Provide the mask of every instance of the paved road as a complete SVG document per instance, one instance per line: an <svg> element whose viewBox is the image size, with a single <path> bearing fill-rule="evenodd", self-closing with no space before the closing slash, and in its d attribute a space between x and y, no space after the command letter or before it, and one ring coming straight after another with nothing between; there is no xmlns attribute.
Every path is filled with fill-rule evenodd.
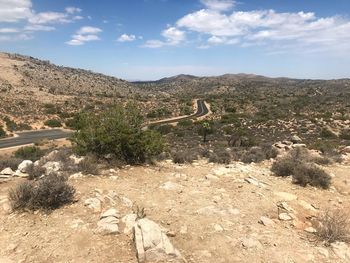
<svg viewBox="0 0 350 263"><path fill-rule="evenodd" d="M156 124L167 124L177 122L184 120L196 118L204 116L209 113L209 110L203 100L197 100L197 112L191 115L182 117L174 118L173 118L169 120L158 121L150 123L151 124L155 125Z"/></svg>
<svg viewBox="0 0 350 263"><path fill-rule="evenodd" d="M48 139L50 140L66 138L70 136L73 132L59 129L53 129L49 130L45 130L33 131L23 132L17 133L18 137L14 137L2 139L0 139L0 149L5 148L19 146L33 143L42 139Z"/></svg>
<svg viewBox="0 0 350 263"><path fill-rule="evenodd" d="M14 137L2 139L0 139L0 149L19 146L35 143L37 141L44 139L52 140L66 138L73 134L73 131L67 131L59 129L53 129L49 130L45 130L33 131L23 132L17 133L18 137ZM177 118L174 118L170 120L158 121L151 124L165 124L177 122L182 120L191 119L199 117L206 115L209 111L203 100L197 100L197 112L191 115Z"/></svg>

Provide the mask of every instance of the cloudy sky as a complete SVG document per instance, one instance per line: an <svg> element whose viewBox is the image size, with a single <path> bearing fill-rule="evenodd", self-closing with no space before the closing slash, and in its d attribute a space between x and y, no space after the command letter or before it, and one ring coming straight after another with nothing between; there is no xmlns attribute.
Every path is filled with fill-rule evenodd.
<svg viewBox="0 0 350 263"><path fill-rule="evenodd" d="M335 78L350 77L350 0L344 0L208 0L62 0L58 1L38 0L0 0L0 51L13 52L38 57L60 65L84 68L130 80L151 80L178 74L209 75L218 75L228 73L252 73L276 77L281 76L304 78Z"/></svg>

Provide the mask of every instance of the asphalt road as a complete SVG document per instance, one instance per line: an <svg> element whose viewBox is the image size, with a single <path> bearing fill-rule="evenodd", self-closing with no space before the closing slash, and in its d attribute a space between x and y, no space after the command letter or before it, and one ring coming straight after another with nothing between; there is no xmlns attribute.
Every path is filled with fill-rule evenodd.
<svg viewBox="0 0 350 263"><path fill-rule="evenodd" d="M59 129L52 129L48 130L30 131L25 132L21 132L17 133L17 137L6 138L4 139L0 139L0 149L25 145L34 143L39 140L46 139L50 140L66 138L74 133L71 131L67 131ZM176 118L169 120L159 121L153 124L159 125L177 122L183 120L191 119L199 117L206 115L209 111L203 100L197 100L197 112L191 115L183 117Z"/></svg>
<svg viewBox="0 0 350 263"><path fill-rule="evenodd" d="M172 118L171 120L157 121L150 124L156 125L167 124L177 122L184 120L186 120L201 117L209 113L209 110L205 104L206 103L202 100L197 100L197 112L191 115L177 118Z"/></svg>
<svg viewBox="0 0 350 263"><path fill-rule="evenodd" d="M17 133L18 137L14 137L2 139L0 139L0 149L12 147L25 145L34 143L37 141L44 139L52 140L56 139L60 139L69 137L73 132L61 130L62 129L53 129L49 130L45 130L33 131L23 132Z"/></svg>

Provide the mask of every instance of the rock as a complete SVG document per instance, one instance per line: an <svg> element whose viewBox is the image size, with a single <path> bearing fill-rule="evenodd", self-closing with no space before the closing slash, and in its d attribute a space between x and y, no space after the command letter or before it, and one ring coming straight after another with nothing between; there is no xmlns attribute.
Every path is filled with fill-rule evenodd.
<svg viewBox="0 0 350 263"><path fill-rule="evenodd" d="M292 217L287 213L280 213L279 215L279 219L282 221L288 221L292 220Z"/></svg>
<svg viewBox="0 0 350 263"><path fill-rule="evenodd" d="M138 262L156 262L160 261L183 262L182 256L178 250L174 248L166 234L162 230L160 226L154 222L146 218L138 220L134 227L134 239L137 252Z"/></svg>
<svg viewBox="0 0 350 263"><path fill-rule="evenodd" d="M331 244L331 247L334 253L340 258L346 260L346 262L349 262L350 260L350 249L346 243L342 242L336 242Z"/></svg>
<svg viewBox="0 0 350 263"><path fill-rule="evenodd" d="M27 173L28 169L33 163L32 161L28 160L24 160L24 161L20 163L18 167L18 171L20 171L22 173Z"/></svg>
<svg viewBox="0 0 350 263"><path fill-rule="evenodd" d="M242 245L243 247L248 249L251 248L260 248L262 246L260 242L257 240L250 237L248 238L246 238L242 239Z"/></svg>
<svg viewBox="0 0 350 263"><path fill-rule="evenodd" d="M46 163L45 163L42 167L46 169L46 175L47 175L54 172L58 172L60 170L62 166L60 162L56 162L50 161Z"/></svg>
<svg viewBox="0 0 350 263"><path fill-rule="evenodd" d="M293 143L292 148L298 148L298 147L302 148L306 148L306 144L294 144Z"/></svg>
<svg viewBox="0 0 350 263"><path fill-rule="evenodd" d="M68 177L71 179L75 179L84 177L83 173L82 172L78 172L78 173L73 174Z"/></svg>
<svg viewBox="0 0 350 263"><path fill-rule="evenodd" d="M330 257L329 256L329 252L326 248L320 247L316 248L318 249L319 253L320 254L326 258Z"/></svg>
<svg viewBox="0 0 350 263"><path fill-rule="evenodd" d="M304 208L313 212L314 212L318 211L310 204L303 200L298 200L299 205L300 205Z"/></svg>
<svg viewBox="0 0 350 263"><path fill-rule="evenodd" d="M209 175L205 175L205 178L208 180L219 180L219 177L218 177L214 175L208 174Z"/></svg>
<svg viewBox="0 0 350 263"><path fill-rule="evenodd" d="M177 190L181 190L182 188L182 186L176 183L174 183L169 181L165 183L160 186L160 188L167 190L175 191Z"/></svg>
<svg viewBox="0 0 350 263"><path fill-rule="evenodd" d="M216 232L223 232L224 230L224 229L221 225L217 224L214 224L213 227Z"/></svg>
<svg viewBox="0 0 350 263"><path fill-rule="evenodd" d="M295 135L290 138L292 139L290 139L293 144L299 144L303 141L302 140L299 136Z"/></svg>
<svg viewBox="0 0 350 263"><path fill-rule="evenodd" d="M73 154L74 155L69 156L69 159L73 161L73 163L77 165L78 164L84 160L84 157L79 157Z"/></svg>
<svg viewBox="0 0 350 263"><path fill-rule="evenodd" d="M265 226L271 226L275 225L275 222L271 219L267 217L263 216L261 216L259 222L259 223L264 225Z"/></svg>
<svg viewBox="0 0 350 263"><path fill-rule="evenodd" d="M101 212L102 206L101 200L97 198L90 198L85 201L84 205L91 209L95 212Z"/></svg>
<svg viewBox="0 0 350 263"><path fill-rule="evenodd" d="M120 215L117 209L113 208L111 208L109 209L103 213L102 214L100 218L101 219L112 216L112 217L119 218L120 218Z"/></svg>
<svg viewBox="0 0 350 263"><path fill-rule="evenodd" d="M279 202L277 205L277 207L283 209L285 211L290 212L294 212L296 211L285 202Z"/></svg>
<svg viewBox="0 0 350 263"><path fill-rule="evenodd" d="M315 233L318 231L314 228L312 227L308 227L303 230L306 232L311 233Z"/></svg>
<svg viewBox="0 0 350 263"><path fill-rule="evenodd" d="M244 180L249 183L258 187L265 187L265 184L258 181L259 180L251 176L248 177L244 179Z"/></svg>
<svg viewBox="0 0 350 263"><path fill-rule="evenodd" d="M107 217L101 218L97 225L98 226L97 231L102 234L120 234L119 229L118 222L119 224L119 219L113 216L109 216Z"/></svg>
<svg viewBox="0 0 350 263"><path fill-rule="evenodd" d="M25 178L29 176L27 173L24 173L19 170L15 170L17 171L12 175L15 177Z"/></svg>
<svg viewBox="0 0 350 263"><path fill-rule="evenodd" d="M10 168L9 167L4 169L0 172L0 175L11 176L15 175L14 174L14 171Z"/></svg>
<svg viewBox="0 0 350 263"><path fill-rule="evenodd" d="M280 200L281 201L292 201L297 199L298 197L296 195L285 192L274 192L274 195L278 197Z"/></svg>
<svg viewBox="0 0 350 263"><path fill-rule="evenodd" d="M135 223L137 218L137 215L135 214L126 214L121 220L124 226L123 233L126 234L131 234Z"/></svg>
<svg viewBox="0 0 350 263"><path fill-rule="evenodd" d="M129 199L126 197L122 196L120 199L123 205L127 207L131 207L130 208L133 206L133 202Z"/></svg>

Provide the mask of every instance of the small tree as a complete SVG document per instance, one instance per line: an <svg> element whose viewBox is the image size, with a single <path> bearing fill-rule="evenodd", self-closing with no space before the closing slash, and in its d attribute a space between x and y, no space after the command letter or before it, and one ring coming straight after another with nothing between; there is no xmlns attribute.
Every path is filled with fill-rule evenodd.
<svg viewBox="0 0 350 263"><path fill-rule="evenodd" d="M199 134L203 136L203 143L207 142L207 135L213 133L212 127L209 122L205 121L201 123L199 130Z"/></svg>
<svg viewBox="0 0 350 263"><path fill-rule="evenodd" d="M163 151L164 145L163 139L159 133L154 131L142 131L143 118L138 108L132 103L128 103L126 107L118 106L103 112L99 115L87 114L79 121L79 128L73 137L73 143L77 152L83 154L92 153L101 156L108 154L112 154L118 159L130 164L142 163Z"/></svg>

